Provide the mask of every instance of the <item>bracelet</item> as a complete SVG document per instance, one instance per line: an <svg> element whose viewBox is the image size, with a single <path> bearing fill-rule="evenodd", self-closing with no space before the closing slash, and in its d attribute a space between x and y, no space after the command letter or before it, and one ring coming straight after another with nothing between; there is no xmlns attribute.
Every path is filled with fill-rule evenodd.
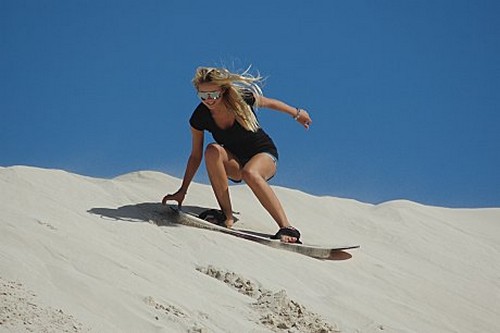
<svg viewBox="0 0 500 333"><path fill-rule="evenodd" d="M297 112L295 116L293 118L294 120L298 120L298 119L300 116L301 110L300 108L296 108Z"/></svg>

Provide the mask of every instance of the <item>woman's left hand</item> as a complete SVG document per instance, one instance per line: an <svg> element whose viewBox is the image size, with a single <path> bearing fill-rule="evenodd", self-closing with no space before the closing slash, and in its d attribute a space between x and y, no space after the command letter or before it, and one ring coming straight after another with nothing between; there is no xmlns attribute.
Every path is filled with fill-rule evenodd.
<svg viewBox="0 0 500 333"><path fill-rule="evenodd" d="M312 124L312 120L309 115L307 111L303 109L300 109L300 112L296 121L300 123L304 128L309 129L310 125Z"/></svg>

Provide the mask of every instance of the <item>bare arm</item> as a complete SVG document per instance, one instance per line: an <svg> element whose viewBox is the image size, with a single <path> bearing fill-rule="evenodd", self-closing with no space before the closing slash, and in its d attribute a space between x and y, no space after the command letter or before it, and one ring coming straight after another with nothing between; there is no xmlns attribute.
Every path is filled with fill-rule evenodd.
<svg viewBox="0 0 500 333"><path fill-rule="evenodd" d="M204 132L191 128L192 136L192 148L191 153L189 157L181 186L179 190L173 194L168 194L163 198L162 203L165 204L171 200L177 201L179 206L181 206L187 192L188 188L198 169L201 163L202 159L204 140Z"/></svg>
<svg viewBox="0 0 500 333"><path fill-rule="evenodd" d="M257 99L257 105L260 107L271 109L285 113L291 116L303 126L304 126L307 130L312 123L312 120L306 110L296 108L289 105L279 100L262 96L258 96Z"/></svg>

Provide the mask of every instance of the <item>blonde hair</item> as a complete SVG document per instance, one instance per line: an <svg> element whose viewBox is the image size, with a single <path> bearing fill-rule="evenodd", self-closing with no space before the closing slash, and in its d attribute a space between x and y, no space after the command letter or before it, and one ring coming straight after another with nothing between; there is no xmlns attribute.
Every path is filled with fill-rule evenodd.
<svg viewBox="0 0 500 333"><path fill-rule="evenodd" d="M201 83L213 83L219 85L223 90L223 101L230 112L234 112L237 121L244 128L249 131L256 132L259 128L259 123L250 105L245 102L244 96L248 96L249 93L253 94L256 99L263 94L259 84L262 80L261 76L254 77L249 72L250 67L241 74L233 73L224 68L202 67L198 67L192 81L194 86L198 90Z"/></svg>

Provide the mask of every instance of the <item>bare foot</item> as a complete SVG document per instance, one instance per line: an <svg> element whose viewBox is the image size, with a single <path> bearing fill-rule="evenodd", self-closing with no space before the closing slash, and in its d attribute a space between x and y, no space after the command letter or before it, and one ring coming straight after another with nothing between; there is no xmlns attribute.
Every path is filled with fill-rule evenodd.
<svg viewBox="0 0 500 333"><path fill-rule="evenodd" d="M234 220L232 219L227 219L224 224L226 224L224 225L228 228L232 228L234 224Z"/></svg>

